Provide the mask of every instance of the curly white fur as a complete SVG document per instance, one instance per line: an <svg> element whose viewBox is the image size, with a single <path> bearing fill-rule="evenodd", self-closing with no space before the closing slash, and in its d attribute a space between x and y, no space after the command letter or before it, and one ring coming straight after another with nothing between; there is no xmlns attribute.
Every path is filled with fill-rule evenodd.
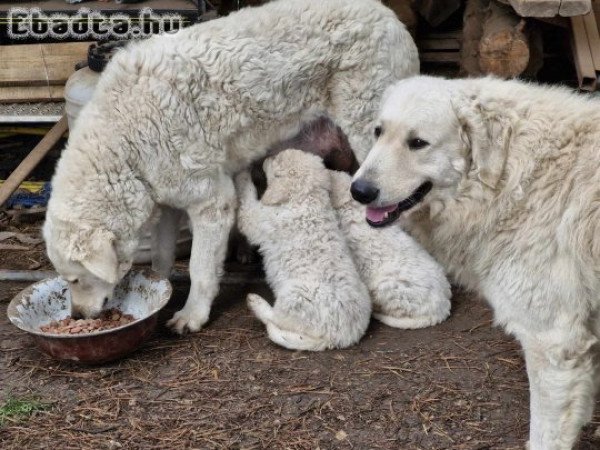
<svg viewBox="0 0 600 450"><path fill-rule="evenodd" d="M271 307L265 300L254 294L248 296L249 306L260 320L265 323L271 340L285 348L317 351L326 349L347 347L359 341L368 326L371 313L371 305L367 288L361 280L339 227L329 199L330 177L320 157L297 150L286 150L276 156L265 161L264 165L268 186L261 200L256 199L256 191L247 171L240 175L237 181L240 192L240 204L238 222L240 229L254 245L258 245L263 258L267 279L276 296L275 306Z"/></svg>
<svg viewBox="0 0 600 450"><path fill-rule="evenodd" d="M373 316L387 325L398 328L413 329L426 327L438 324L449 316L451 291L443 269L426 251L409 236L399 228L395 227L376 229L369 226L365 219L365 207L352 199L350 192L351 177L347 173L331 171L332 182L331 201L336 212L340 228L345 237L360 275L370 291L373 307Z"/></svg>
<svg viewBox="0 0 600 450"><path fill-rule="evenodd" d="M249 8L223 18L132 44L115 56L102 75L92 100L82 111L57 168L44 231L49 256L59 273L71 283L73 309L85 316L97 315L118 281L130 267L142 228L156 203L188 212L194 237L190 263L191 289L185 306L169 323L178 332L199 330L208 319L212 301L215 296L236 202L231 176L265 154L267 147L296 133L302 122L324 112L349 133L349 140L361 160L371 143L373 122L379 100L385 87L397 79L419 72L415 43L394 13L375 0L279 0L258 8ZM153 242L162 242L163 260L153 262L165 274L172 264L168 253L177 234L167 232ZM177 223L168 217L162 222Z"/></svg>
<svg viewBox="0 0 600 450"><path fill-rule="evenodd" d="M387 91L380 115L382 135L355 176L381 189L375 207L392 205L406 198L423 181L432 181L433 188L420 205L403 214L402 224L461 283L482 293L494 308L496 321L517 337L524 348L531 394L530 450L569 450L575 444L580 429L592 416L599 379L600 295L600 102L560 88L487 78L466 80L449 80L427 77L416 77L398 83ZM415 151L406 144L416 137L427 143Z"/></svg>

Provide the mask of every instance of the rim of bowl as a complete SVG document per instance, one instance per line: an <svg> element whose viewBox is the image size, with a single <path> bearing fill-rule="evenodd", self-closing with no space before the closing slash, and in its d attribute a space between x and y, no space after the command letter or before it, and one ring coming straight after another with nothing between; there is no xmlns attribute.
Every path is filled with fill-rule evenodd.
<svg viewBox="0 0 600 450"><path fill-rule="evenodd" d="M166 278L162 278L155 272L149 269L130 271L126 277L133 273L143 275L151 281L163 281L167 283L165 293L158 306L152 310L149 314L126 324L112 328L88 333L68 334L51 333L22 326L16 320L19 316L17 308L23 298L32 293L35 287L42 284L60 277L61 276L52 277L41 280L27 287L14 296L7 308L7 316L12 324L21 330L31 334L46 338L67 339L78 339L99 336L113 333L136 325L152 317L166 306L171 297L173 288L171 282Z"/></svg>

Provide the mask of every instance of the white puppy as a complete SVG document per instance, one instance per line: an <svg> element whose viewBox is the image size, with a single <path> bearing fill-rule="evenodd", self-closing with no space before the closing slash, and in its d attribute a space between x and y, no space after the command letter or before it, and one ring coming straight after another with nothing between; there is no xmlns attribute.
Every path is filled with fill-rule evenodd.
<svg viewBox="0 0 600 450"><path fill-rule="evenodd" d="M449 316L451 291L443 269L420 245L398 227L393 227L378 229L369 226L365 219L365 207L354 200L350 193L351 178L346 172L330 171L332 179L331 194L332 205L336 211L339 225L353 256L358 272L370 291L373 307L373 316L387 325L398 328L413 329L426 327L438 324Z"/></svg>
<svg viewBox="0 0 600 450"><path fill-rule="evenodd" d="M600 102L560 88L487 78L462 80L417 77L397 83L386 92L376 132L378 140L355 176L352 188L353 196L368 205L367 217L374 226L388 225L400 216L402 225L461 283L484 295L494 308L496 321L519 339L524 350L530 384L530 449L535 450L568 450L576 443L580 427L592 418L599 377L600 295Z"/></svg>
<svg viewBox="0 0 600 450"><path fill-rule="evenodd" d="M169 274L181 209L189 216L193 237L190 264L191 287L187 302L168 324L179 333L199 330L208 320L212 301L216 295L236 203L232 176L266 154L269 147L296 134L301 124L324 112L349 133L348 139L360 160L372 142L371 129L381 93L393 80L418 73L418 56L413 40L393 12L376 0L278 0L257 8L248 8L219 19L133 43L115 55L103 73L93 97L80 114L56 169L44 232L49 257L61 276L70 283L73 313L87 317L97 316L118 282L130 268L142 228L156 205L169 207L170 214L162 214L157 239L153 239L156 255L152 264L164 274Z"/></svg>
<svg viewBox="0 0 600 450"><path fill-rule="evenodd" d="M329 199L330 177L320 157L297 150L286 150L264 162L268 186L262 198L258 201L255 188L247 171L241 174L237 181L240 194L239 227L252 244L260 246L268 282L276 294L275 306L271 307L263 298L253 294L248 295L249 306L260 320L265 323L271 340L285 348L317 351L326 349L347 347L360 341L370 321L371 306L367 288L360 279L353 262L350 252L340 231Z"/></svg>

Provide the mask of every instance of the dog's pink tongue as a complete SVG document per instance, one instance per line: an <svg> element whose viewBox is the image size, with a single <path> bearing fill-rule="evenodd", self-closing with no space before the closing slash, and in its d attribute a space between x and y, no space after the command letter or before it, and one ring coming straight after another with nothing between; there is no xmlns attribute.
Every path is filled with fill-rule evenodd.
<svg viewBox="0 0 600 450"><path fill-rule="evenodd" d="M383 221L386 217L386 213L393 211L397 208L397 205L391 205L391 206L380 208L367 207L366 211L366 215L368 220L375 223Z"/></svg>

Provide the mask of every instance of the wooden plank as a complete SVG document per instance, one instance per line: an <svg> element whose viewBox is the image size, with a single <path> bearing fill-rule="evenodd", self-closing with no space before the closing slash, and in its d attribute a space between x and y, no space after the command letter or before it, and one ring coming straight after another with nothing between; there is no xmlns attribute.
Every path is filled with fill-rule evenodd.
<svg viewBox="0 0 600 450"><path fill-rule="evenodd" d="M593 12L591 12L583 16L583 20L586 33L591 53L593 64L596 71L600 73L600 35L596 18Z"/></svg>
<svg viewBox="0 0 600 450"><path fill-rule="evenodd" d="M0 46L0 86L34 86L63 85L74 71L75 63L87 59L88 42L79 42L75 43L44 44Z"/></svg>
<svg viewBox="0 0 600 450"><path fill-rule="evenodd" d="M579 85L582 90L592 91L596 89L597 80L591 52L582 16L571 17L573 39L572 43L576 68L579 81Z"/></svg>
<svg viewBox="0 0 600 450"><path fill-rule="evenodd" d="M10 87L0 87L0 103L13 103L31 102L64 101L64 86L14 86Z"/></svg>
<svg viewBox="0 0 600 450"><path fill-rule="evenodd" d="M0 187L0 206L4 203L27 177L45 156L59 140L68 129L67 119L64 115L24 159L14 171L10 175Z"/></svg>
<svg viewBox="0 0 600 450"><path fill-rule="evenodd" d="M0 61L4 61L8 60L13 61L39 61L42 57L42 48L41 44L30 44L28 45L6 45L0 46Z"/></svg>
<svg viewBox="0 0 600 450"><path fill-rule="evenodd" d="M66 58L71 60L82 57L86 58L89 45L93 42L86 41L82 42L65 43L53 44L44 44L40 45L42 54L45 59L52 58Z"/></svg>
<svg viewBox="0 0 600 450"><path fill-rule="evenodd" d="M48 85L47 72L43 64L42 58L36 61L20 61L0 59L0 86L4 87L30 85L39 85L44 86Z"/></svg>
<svg viewBox="0 0 600 450"><path fill-rule="evenodd" d="M569 17L588 14L592 10L591 0L562 0L560 6L559 11L559 15L565 17Z"/></svg>
<svg viewBox="0 0 600 450"><path fill-rule="evenodd" d="M478 76L482 74L479 62L479 43L482 37L485 12L489 7L489 0L467 0L463 18L463 29L462 44L460 52L460 76Z"/></svg>

